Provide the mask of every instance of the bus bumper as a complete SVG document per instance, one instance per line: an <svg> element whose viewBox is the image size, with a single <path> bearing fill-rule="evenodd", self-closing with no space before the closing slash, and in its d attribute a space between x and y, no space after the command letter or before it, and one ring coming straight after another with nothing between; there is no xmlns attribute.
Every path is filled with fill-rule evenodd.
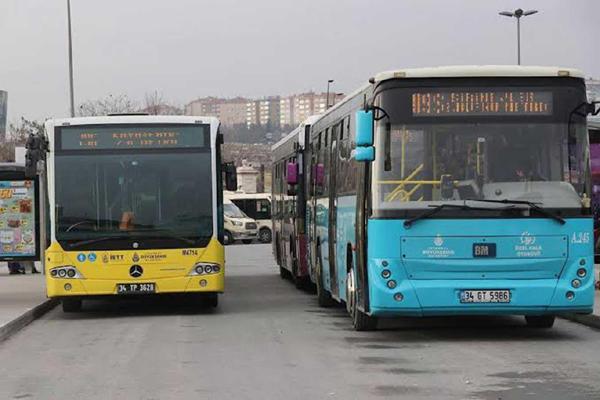
<svg viewBox="0 0 600 400"><path fill-rule="evenodd" d="M570 281L563 279L539 279L532 280L406 280L398 284L396 288L390 289L381 282L372 282L370 294L370 315L383 317L404 316L482 315L559 315L565 313L575 313L588 314L593 312L594 293L593 288L593 279L586 279L578 289L573 288ZM510 303L461 303L460 294L462 290L496 290L510 290ZM402 300L398 301L393 296L398 293L402 293ZM571 292L575 295L571 300L567 299L567 292Z"/></svg>
<svg viewBox="0 0 600 400"><path fill-rule="evenodd" d="M215 292L222 293L224 290L224 275L222 271L221 273L213 275L189 276L182 277L138 280L127 279L113 280L75 279L68 279L52 278L48 277L47 282L47 294L49 298L57 297L78 296L117 295L130 296L134 296L139 294L121 294L117 293L117 284L130 283L153 283L157 286L155 294L178 293L192 293ZM205 287L201 285L201 281L206 281Z"/></svg>

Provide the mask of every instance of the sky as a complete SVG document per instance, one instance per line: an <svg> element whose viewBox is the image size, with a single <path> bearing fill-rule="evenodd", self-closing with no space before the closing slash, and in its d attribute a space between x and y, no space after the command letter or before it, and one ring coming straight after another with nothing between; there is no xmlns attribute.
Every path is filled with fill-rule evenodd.
<svg viewBox="0 0 600 400"><path fill-rule="evenodd" d="M600 53L593 44L599 40L600 0L168 0L72 0L75 91L75 103L101 98L111 94L123 94L140 103L146 93L157 91L173 103L181 105L199 97L212 96L257 98L270 95L286 95L312 90L325 92L328 79L333 79L332 92L351 92L379 71L409 67L480 64L516 64L516 19L497 15L502 10L535 9L540 13L522 19L522 64L527 65L548 65L579 68L588 76L600 78ZM9 92L9 121L16 121L22 116L33 120L68 116L69 105L66 0L0 0L0 88Z"/></svg>

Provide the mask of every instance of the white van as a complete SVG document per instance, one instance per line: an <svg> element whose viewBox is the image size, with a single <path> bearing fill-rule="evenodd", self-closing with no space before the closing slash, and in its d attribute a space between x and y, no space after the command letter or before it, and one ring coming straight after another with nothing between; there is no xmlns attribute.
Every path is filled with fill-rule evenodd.
<svg viewBox="0 0 600 400"><path fill-rule="evenodd" d="M247 215L258 223L259 237L260 242L265 243L270 243L272 239L271 205L271 193L257 193L229 192L224 192L224 198L231 201Z"/></svg>
<svg viewBox="0 0 600 400"><path fill-rule="evenodd" d="M229 245L240 239L245 244L250 244L254 239L258 239L258 225L256 221L250 218L236 206L236 205L226 198L225 197L223 203L224 225L224 244Z"/></svg>

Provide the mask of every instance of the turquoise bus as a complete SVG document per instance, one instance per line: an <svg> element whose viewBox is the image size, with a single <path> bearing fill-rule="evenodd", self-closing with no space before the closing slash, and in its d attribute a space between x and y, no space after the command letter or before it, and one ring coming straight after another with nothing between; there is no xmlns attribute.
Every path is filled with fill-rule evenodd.
<svg viewBox="0 0 600 400"><path fill-rule="evenodd" d="M356 330L376 329L379 318L409 316L478 315L523 315L530 327L551 328L558 313L591 313L593 308L593 228L590 160L586 116L594 108L587 101L583 74L575 69L511 66L467 66L394 70L379 74L312 123L304 157L305 166L307 266L322 307L336 301L346 304ZM297 185L292 179L284 192Z"/></svg>

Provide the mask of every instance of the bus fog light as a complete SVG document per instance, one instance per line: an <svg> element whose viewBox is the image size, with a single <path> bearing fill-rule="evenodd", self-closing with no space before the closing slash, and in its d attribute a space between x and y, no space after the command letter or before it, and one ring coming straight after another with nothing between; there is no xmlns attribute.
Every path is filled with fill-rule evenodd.
<svg viewBox="0 0 600 400"><path fill-rule="evenodd" d="M204 273L203 266L201 265L199 265L195 267L195 272L199 275L203 274Z"/></svg>
<svg viewBox="0 0 600 400"><path fill-rule="evenodd" d="M64 285L64 289L67 291L70 291L72 287L71 284L67 283Z"/></svg>
<svg viewBox="0 0 600 400"><path fill-rule="evenodd" d="M206 287L208 283L206 280L202 279L201 281L200 279L200 286L202 287Z"/></svg>
<svg viewBox="0 0 600 400"><path fill-rule="evenodd" d="M574 299L575 295L574 292L570 291L569 290L566 294L567 301L568 300L570 300Z"/></svg>
<svg viewBox="0 0 600 400"><path fill-rule="evenodd" d="M220 266L216 265L214 265L213 268L213 273L219 273L220 271Z"/></svg>
<svg viewBox="0 0 600 400"><path fill-rule="evenodd" d="M74 269L69 269L68 271L67 269L67 274L69 278L74 278L76 274L76 273Z"/></svg>
<svg viewBox="0 0 600 400"><path fill-rule="evenodd" d="M387 282L387 284L388 288L393 289L395 288L397 284L396 283L394 280L391 280Z"/></svg>
<svg viewBox="0 0 600 400"><path fill-rule="evenodd" d="M207 274L209 274L213 272L213 267L210 265L206 265L204 268L204 272Z"/></svg>
<svg viewBox="0 0 600 400"><path fill-rule="evenodd" d="M391 272L388 270L384 270L382 273L382 277L386 279L390 277L391 276Z"/></svg>
<svg viewBox="0 0 600 400"><path fill-rule="evenodd" d="M61 279L62 278L66 277L66 271L63 269L62 269L58 271L58 275Z"/></svg>
<svg viewBox="0 0 600 400"><path fill-rule="evenodd" d="M584 260L583 258L580 262L580 265L583 266L586 264L585 258Z"/></svg>
<svg viewBox="0 0 600 400"><path fill-rule="evenodd" d="M401 302L403 299L403 295L401 293L397 293L394 295L394 299L399 302Z"/></svg>
<svg viewBox="0 0 600 400"><path fill-rule="evenodd" d="M581 268L577 271L577 275L582 278L586 276L587 274L587 270L583 268Z"/></svg>
<svg viewBox="0 0 600 400"><path fill-rule="evenodd" d="M51 269L50 274L52 277L56 277L58 273L57 270L52 270Z"/></svg>
<svg viewBox="0 0 600 400"><path fill-rule="evenodd" d="M581 281L577 279L574 279L572 282L572 286L575 288L579 288L581 285Z"/></svg>

